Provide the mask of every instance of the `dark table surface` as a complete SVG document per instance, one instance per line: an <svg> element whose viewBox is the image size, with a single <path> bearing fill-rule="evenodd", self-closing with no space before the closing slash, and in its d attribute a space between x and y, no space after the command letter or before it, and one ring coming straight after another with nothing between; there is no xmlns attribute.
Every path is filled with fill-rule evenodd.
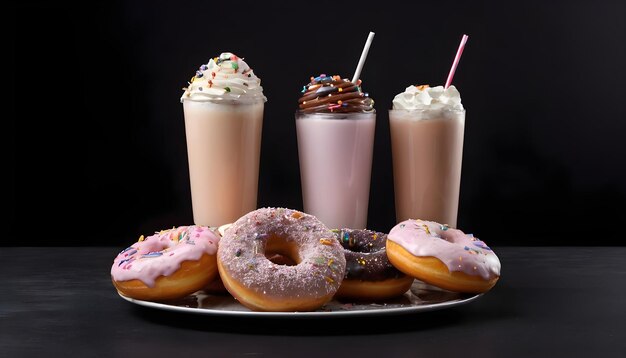
<svg viewBox="0 0 626 358"><path fill-rule="evenodd" d="M121 248L113 247L83 248L0 248L0 357L101 357L148 356L152 357L213 356L302 356L401 357L424 356L453 357L470 354L475 357L626 357L626 247L509 247L493 248L502 261L502 278L490 292L467 304L434 311L378 317L356 317L304 319L210 316L168 311L136 305L120 298L111 284L109 272L113 259Z"/></svg>

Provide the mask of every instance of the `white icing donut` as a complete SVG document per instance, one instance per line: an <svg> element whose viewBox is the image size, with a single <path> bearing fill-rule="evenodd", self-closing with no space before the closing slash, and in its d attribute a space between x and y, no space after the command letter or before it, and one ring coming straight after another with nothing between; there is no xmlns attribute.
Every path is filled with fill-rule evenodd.
<svg viewBox="0 0 626 358"><path fill-rule="evenodd" d="M466 234L461 231L435 222L409 219L398 224L389 232L387 239L387 254L391 263L401 271L427 283L452 291L474 293L486 292L494 286L500 275L500 261L493 251L482 241L470 234Z"/></svg>

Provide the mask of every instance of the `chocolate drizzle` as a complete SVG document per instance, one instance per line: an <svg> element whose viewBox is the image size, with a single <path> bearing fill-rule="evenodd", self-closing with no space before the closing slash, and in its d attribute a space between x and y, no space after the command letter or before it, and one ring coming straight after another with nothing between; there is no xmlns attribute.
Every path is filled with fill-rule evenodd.
<svg viewBox="0 0 626 358"><path fill-rule="evenodd" d="M343 247L346 259L346 270L345 279L361 280L368 281L380 281L393 278L400 278L406 276L392 265L387 258L386 249L387 234L368 230L354 230L345 228L332 230L336 237Z"/></svg>
<svg viewBox="0 0 626 358"><path fill-rule="evenodd" d="M374 103L367 93L362 92L360 85L362 81L358 80L356 84L351 82L347 79L343 79L337 75L331 77L323 74L317 77L311 77L311 82L303 88L303 96L298 100L300 112L305 113L353 113L372 112Z"/></svg>

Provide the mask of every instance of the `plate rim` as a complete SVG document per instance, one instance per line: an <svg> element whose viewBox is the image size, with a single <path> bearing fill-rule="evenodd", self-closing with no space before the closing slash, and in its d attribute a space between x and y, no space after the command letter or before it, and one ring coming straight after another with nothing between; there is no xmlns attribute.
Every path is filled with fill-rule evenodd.
<svg viewBox="0 0 626 358"><path fill-rule="evenodd" d="M353 316L363 317L370 316L378 316L404 314L433 311L465 305L476 300L485 294L483 293L474 294L468 297L454 300L422 305L412 305L404 307L384 307L373 309L332 311L281 312L245 311L204 308L186 307L173 305L160 302L146 301L132 298L124 295L118 291L118 295L128 302L141 306L164 311L173 311L199 315L212 316L243 317L287 318L323 318Z"/></svg>

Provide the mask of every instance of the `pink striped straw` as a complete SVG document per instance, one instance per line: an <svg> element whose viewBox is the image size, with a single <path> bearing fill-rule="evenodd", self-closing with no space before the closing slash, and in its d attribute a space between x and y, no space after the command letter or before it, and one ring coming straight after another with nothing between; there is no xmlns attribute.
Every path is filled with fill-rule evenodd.
<svg viewBox="0 0 626 358"><path fill-rule="evenodd" d="M462 38L458 49L453 63L448 76L445 86L446 89L451 85L452 81L454 75L459 62L466 43L468 39L468 35L464 34Z"/></svg>

